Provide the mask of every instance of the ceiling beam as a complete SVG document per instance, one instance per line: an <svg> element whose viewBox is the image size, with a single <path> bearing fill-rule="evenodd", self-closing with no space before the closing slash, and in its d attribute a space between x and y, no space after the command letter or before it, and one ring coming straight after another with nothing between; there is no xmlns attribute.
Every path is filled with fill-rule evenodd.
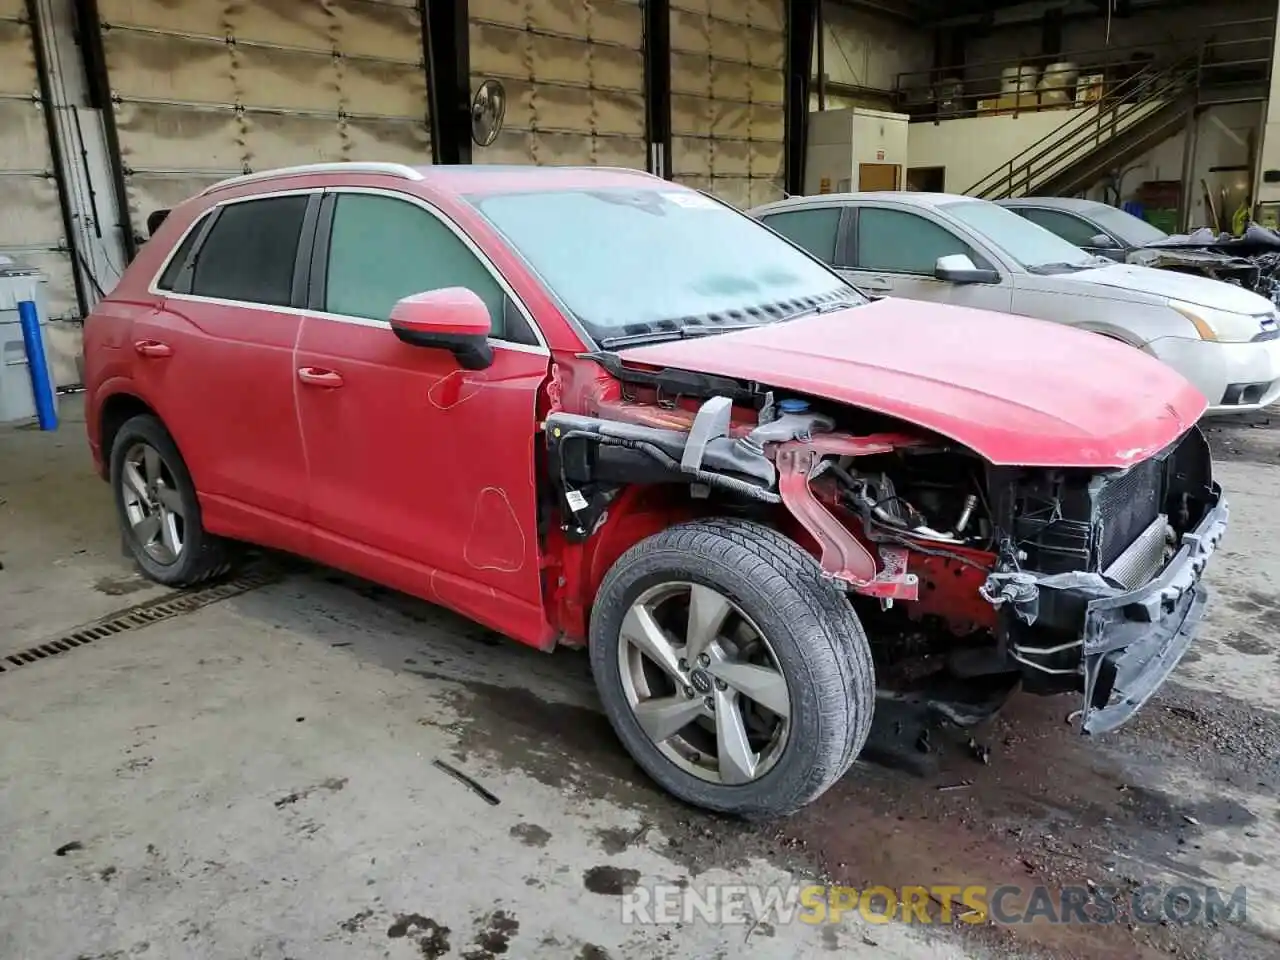
<svg viewBox="0 0 1280 960"><path fill-rule="evenodd" d="M904 23L920 24L921 20L934 12L931 4L917 2L913 0L905 3L892 0L831 0L833 5L849 9L862 10Z"/></svg>
<svg viewBox="0 0 1280 960"><path fill-rule="evenodd" d="M1048 10L1061 9L1066 19L1087 19L1104 15L1106 7L1105 0L1037 0L1033 2L1002 3L997 1L985 4L982 11L974 10L971 5L966 11L957 12L954 5L948 5L948 17L927 25L941 28L974 25L990 27L1003 27L1038 22ZM1181 5L1187 0L1120 0L1113 16L1122 17L1154 9L1169 8Z"/></svg>

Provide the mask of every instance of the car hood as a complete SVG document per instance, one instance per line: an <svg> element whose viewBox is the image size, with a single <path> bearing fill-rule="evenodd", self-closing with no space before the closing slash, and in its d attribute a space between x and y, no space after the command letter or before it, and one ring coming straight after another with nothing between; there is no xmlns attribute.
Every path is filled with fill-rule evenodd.
<svg viewBox="0 0 1280 960"><path fill-rule="evenodd" d="M1206 399L1180 374L1139 350L1100 336L1043 321L978 310L888 298L865 306L718 335L633 348L620 352L624 361L756 381L777 391L820 397L895 417L955 440L996 465L1120 468L1139 461L1167 446L1196 422L1206 407Z"/></svg>
<svg viewBox="0 0 1280 960"><path fill-rule="evenodd" d="M1248 315L1268 314L1274 306L1264 298L1241 287L1201 276L1129 264L1114 264L1084 270L1059 277L1073 284L1088 284L1178 300L1188 303Z"/></svg>

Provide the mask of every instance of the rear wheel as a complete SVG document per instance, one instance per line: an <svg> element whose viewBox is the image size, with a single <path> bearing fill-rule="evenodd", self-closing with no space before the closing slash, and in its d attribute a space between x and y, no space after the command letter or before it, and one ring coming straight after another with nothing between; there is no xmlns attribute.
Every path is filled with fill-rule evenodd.
<svg viewBox="0 0 1280 960"><path fill-rule="evenodd" d="M816 561L787 538L760 524L728 519L693 522L668 529L634 546L611 568L597 595L591 621L591 661L600 695L615 731L642 768L665 789L686 801L712 810L759 817L789 814L819 796L847 771L867 737L876 695L870 650L856 615L841 591L822 577Z"/></svg>
<svg viewBox="0 0 1280 960"><path fill-rule="evenodd" d="M125 422L116 433L111 452L110 467L111 483L126 547L148 578L172 586L191 586L221 574L229 568L228 545L203 530L199 503L191 478L173 440L159 420L152 415L139 415Z"/></svg>

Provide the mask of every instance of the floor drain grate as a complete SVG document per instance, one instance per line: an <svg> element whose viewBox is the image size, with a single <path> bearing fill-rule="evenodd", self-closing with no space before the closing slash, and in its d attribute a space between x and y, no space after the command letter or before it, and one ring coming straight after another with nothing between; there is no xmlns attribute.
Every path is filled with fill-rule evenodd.
<svg viewBox="0 0 1280 960"><path fill-rule="evenodd" d="M280 572L269 569L257 569L202 588L174 593L114 613L55 638L0 658L0 673L26 666L115 635L187 614L206 606L253 590L280 580Z"/></svg>

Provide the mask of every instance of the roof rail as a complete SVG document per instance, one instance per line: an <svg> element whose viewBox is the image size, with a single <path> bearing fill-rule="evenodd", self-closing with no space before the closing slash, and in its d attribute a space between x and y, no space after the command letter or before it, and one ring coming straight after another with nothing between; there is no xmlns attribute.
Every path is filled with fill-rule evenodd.
<svg viewBox="0 0 1280 960"><path fill-rule="evenodd" d="M341 162L324 162L277 168L241 175L222 180L202 190L199 195L203 196L228 187L284 177L311 174L338 173L357 173L389 175L409 180L422 180L423 176L419 171L405 164L386 162L345 161Z"/></svg>

